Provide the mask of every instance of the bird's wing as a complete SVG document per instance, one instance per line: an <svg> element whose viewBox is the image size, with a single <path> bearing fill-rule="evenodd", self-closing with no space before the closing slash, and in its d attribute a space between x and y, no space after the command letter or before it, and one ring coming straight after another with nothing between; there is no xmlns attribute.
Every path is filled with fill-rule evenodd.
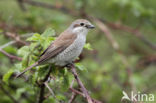
<svg viewBox="0 0 156 103"><path fill-rule="evenodd" d="M59 54L60 53L68 47L73 43L77 36L76 34L68 33L70 32L66 31L64 32L52 43L51 44L41 55L41 56L38 62L39 64L43 63Z"/></svg>

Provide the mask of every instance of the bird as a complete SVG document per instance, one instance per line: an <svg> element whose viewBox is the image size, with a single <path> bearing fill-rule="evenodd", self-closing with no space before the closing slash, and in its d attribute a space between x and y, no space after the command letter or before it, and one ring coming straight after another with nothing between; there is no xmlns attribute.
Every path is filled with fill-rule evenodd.
<svg viewBox="0 0 156 103"><path fill-rule="evenodd" d="M73 62L81 53L86 42L86 37L88 33L89 29L92 29L96 27L87 20L85 19L78 19L74 21L73 21L69 27L63 32L49 45L47 49L45 49L43 53L40 56L39 60L33 64L22 71L21 73L17 74L16 78L21 76L22 75L26 72L34 67L44 64L52 64L52 63L58 66L65 66Z"/></svg>

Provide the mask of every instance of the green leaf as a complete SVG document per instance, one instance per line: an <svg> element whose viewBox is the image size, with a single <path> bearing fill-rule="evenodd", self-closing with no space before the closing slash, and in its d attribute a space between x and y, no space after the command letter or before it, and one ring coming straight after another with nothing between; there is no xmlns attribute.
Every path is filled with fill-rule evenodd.
<svg viewBox="0 0 156 103"><path fill-rule="evenodd" d="M43 101L45 102L43 103L58 103L54 97L51 96L49 97Z"/></svg>
<svg viewBox="0 0 156 103"><path fill-rule="evenodd" d="M41 78L44 78L46 74L47 74L49 70L49 66L45 65L40 65L42 66L39 66L36 72L37 72L37 76Z"/></svg>
<svg viewBox="0 0 156 103"><path fill-rule="evenodd" d="M75 64L76 68L77 68L82 71L83 70L87 70L81 63L77 63Z"/></svg>
<svg viewBox="0 0 156 103"><path fill-rule="evenodd" d="M9 82L10 76L15 72L11 69L3 76L3 83L4 81L7 85Z"/></svg>
<svg viewBox="0 0 156 103"><path fill-rule="evenodd" d="M28 65L29 59L29 55L27 54L25 55L24 56L22 60L22 65L23 67L27 67Z"/></svg>
<svg viewBox="0 0 156 103"><path fill-rule="evenodd" d="M86 43L84 46L84 48L89 50L93 50L90 44L91 43Z"/></svg>
<svg viewBox="0 0 156 103"><path fill-rule="evenodd" d="M41 39L40 34L36 33L34 34L32 34L34 35L30 37L25 41L37 41Z"/></svg>
<svg viewBox="0 0 156 103"><path fill-rule="evenodd" d="M22 70L26 68L22 68L22 63L17 63L19 64L15 64L16 71L17 70L19 70L17 71Z"/></svg>
<svg viewBox="0 0 156 103"><path fill-rule="evenodd" d="M8 46L4 48L5 51L9 53L14 53L12 54L16 53L17 50L18 49L12 46Z"/></svg>
<svg viewBox="0 0 156 103"><path fill-rule="evenodd" d="M27 54L28 54L29 50L29 47L28 46L24 46L18 50L17 53L19 56L23 56Z"/></svg>
<svg viewBox="0 0 156 103"><path fill-rule="evenodd" d="M65 100L65 96L61 94L57 94L59 95L56 95L56 98L59 100Z"/></svg>
<svg viewBox="0 0 156 103"><path fill-rule="evenodd" d="M64 75L63 78L63 80L62 85L63 83L63 88L61 88L65 91L67 91L68 90L70 85L69 80L69 76L68 75Z"/></svg>
<svg viewBox="0 0 156 103"><path fill-rule="evenodd" d="M34 84L35 86L36 82L36 81L38 77L38 72L35 72L32 76L32 80L31 78L32 84Z"/></svg>

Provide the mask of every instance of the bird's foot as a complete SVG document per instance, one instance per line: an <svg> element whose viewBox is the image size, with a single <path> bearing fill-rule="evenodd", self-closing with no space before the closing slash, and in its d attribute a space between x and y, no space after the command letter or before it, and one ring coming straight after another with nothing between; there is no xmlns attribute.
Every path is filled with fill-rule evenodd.
<svg viewBox="0 0 156 103"><path fill-rule="evenodd" d="M72 61L70 64L69 62L66 66L65 64L65 67L70 68L74 66L74 63Z"/></svg>

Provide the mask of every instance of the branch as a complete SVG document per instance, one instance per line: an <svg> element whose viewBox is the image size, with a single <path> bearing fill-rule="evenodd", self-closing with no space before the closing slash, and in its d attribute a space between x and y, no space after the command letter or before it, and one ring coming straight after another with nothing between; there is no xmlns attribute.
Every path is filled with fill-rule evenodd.
<svg viewBox="0 0 156 103"><path fill-rule="evenodd" d="M73 103L77 95L76 93L72 92L72 95L68 102L69 103Z"/></svg>
<svg viewBox="0 0 156 103"><path fill-rule="evenodd" d="M81 92L73 88L69 88L71 91L84 97L86 96Z"/></svg>
<svg viewBox="0 0 156 103"><path fill-rule="evenodd" d="M101 21L99 19L93 18L92 20L96 23L99 28L105 35L108 40L111 44L114 50L118 51L117 52L121 57L123 63L126 67L131 68L132 68L129 64L127 58L125 57L120 49L120 47L117 41L114 39L112 34L105 24Z"/></svg>
<svg viewBox="0 0 156 103"><path fill-rule="evenodd" d="M6 48L8 46L16 43L16 41L11 41L7 43L1 46L0 45L0 49Z"/></svg>
<svg viewBox="0 0 156 103"><path fill-rule="evenodd" d="M81 92L75 89L71 88L69 88L71 91L84 97L86 96ZM94 103L103 103L101 101L91 98L93 102Z"/></svg>
<svg viewBox="0 0 156 103"><path fill-rule="evenodd" d="M53 97L56 98L56 97L53 91L50 87L47 82L44 83L45 85L48 89Z"/></svg>
<svg viewBox="0 0 156 103"><path fill-rule="evenodd" d="M33 6L41 7L49 9L56 10L63 12L65 14L70 14L74 16L77 16L77 13L74 12L69 9L68 9L65 7L61 5L52 5L50 4L37 1L29 0L23 0L23 3L26 3Z"/></svg>
<svg viewBox="0 0 156 103"><path fill-rule="evenodd" d="M40 92L38 100L38 103L43 103L43 102L45 98L44 98L45 84L44 84L48 79L50 75L52 69L50 65L48 69L49 69L49 70L47 74L43 80L42 81L41 80L42 84L39 84L40 88Z"/></svg>
<svg viewBox="0 0 156 103"><path fill-rule="evenodd" d="M6 52L0 48L0 52L3 53L3 54L11 59L16 59L14 60L22 61L22 58L12 55Z"/></svg>
<svg viewBox="0 0 156 103"><path fill-rule="evenodd" d="M0 52L3 53L3 54L11 59L15 59L21 61L22 59L22 58L12 55L4 51L3 48L4 48L17 42L15 41L11 41L5 44L0 47Z"/></svg>
<svg viewBox="0 0 156 103"><path fill-rule="evenodd" d="M72 103L75 99L77 95L75 92L72 92L71 98L69 99L68 103ZM71 84L69 89L73 87L74 81L74 79Z"/></svg>
<svg viewBox="0 0 156 103"><path fill-rule="evenodd" d="M84 86L80 79L79 78L75 68L75 65L74 64L70 64L69 66L71 69L71 71L75 78L78 84L81 88L81 91L83 92L81 92L77 90L72 88L74 83L74 79L72 82L69 89L72 91L72 95L69 101L68 102L68 103L72 103L76 97L76 94L78 94L82 96L87 99L87 102L90 103L102 103L102 102L97 100L90 97L87 90Z"/></svg>
<svg viewBox="0 0 156 103"><path fill-rule="evenodd" d="M40 91L38 103L43 103L43 102L45 98L44 97L45 85L43 83L40 87Z"/></svg>
<svg viewBox="0 0 156 103"><path fill-rule="evenodd" d="M100 29L105 35L108 40L111 44L114 50L116 50L116 51L119 55L121 58L122 63L124 64L127 69L126 68L126 73L127 73L130 85L130 86L134 92L135 90L136 92L136 87L135 86L131 80L131 77L133 72L132 71L133 67L129 64L127 58L122 52L120 49L120 47L117 41L114 39L112 34L107 27L101 20L94 18L92 18L92 19L97 25Z"/></svg>
<svg viewBox="0 0 156 103"><path fill-rule="evenodd" d="M156 44L154 44L143 36L143 35L138 29L134 29L126 25L120 24L111 23L106 21L106 24L110 27L114 29L119 29L133 34L141 40L147 45L149 46L154 50L156 50Z"/></svg>
<svg viewBox="0 0 156 103"><path fill-rule="evenodd" d="M72 64L69 66L71 67L71 71L75 78L78 84L81 88L83 93L85 94L85 98L86 98L88 103L93 103L93 102L91 98L88 93L87 89L85 88L83 84L79 78L75 68L75 66L76 65Z"/></svg>
<svg viewBox="0 0 156 103"><path fill-rule="evenodd" d="M28 43L22 40L20 36L14 33L8 32L4 32L3 34L8 37L15 40L16 42L22 45L28 45Z"/></svg>
<svg viewBox="0 0 156 103"><path fill-rule="evenodd" d="M79 16L90 19L90 16L84 11L84 7L82 7L83 11L82 9L80 13L79 13L73 10L71 10L67 8L62 5L53 5L41 2L30 0L22 0L24 4L25 3L26 3L30 5L41 7L53 10L57 10L62 12L63 13L68 14L75 17L75 16ZM143 36L141 32L139 30L133 29L131 27L124 25L111 23L106 20L102 19L106 24L112 28L117 29L118 29L128 32L135 34L135 36L139 38L141 40L147 45L153 49L156 50L156 45L151 42Z"/></svg>

